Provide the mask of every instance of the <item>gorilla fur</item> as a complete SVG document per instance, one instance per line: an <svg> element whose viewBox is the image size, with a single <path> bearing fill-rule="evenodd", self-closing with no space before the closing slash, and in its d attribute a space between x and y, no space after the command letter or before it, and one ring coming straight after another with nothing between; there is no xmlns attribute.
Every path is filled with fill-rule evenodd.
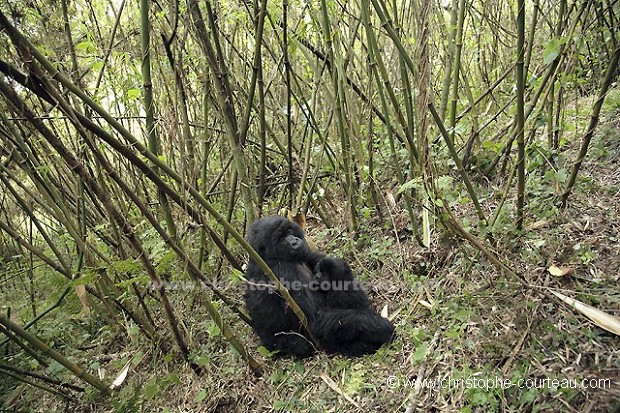
<svg viewBox="0 0 620 413"><path fill-rule="evenodd" d="M341 259L330 257L309 248L299 225L283 217L273 216L260 219L253 223L248 234L248 241L284 285L307 317L310 333L327 353L357 356L374 352L392 339L394 331L392 323L375 312L366 294L346 263ZM246 272L247 283L245 297L246 306L252 319L252 326L266 348L284 356L307 357L315 353L315 346L302 327L298 318L277 291L268 278L254 261L250 259Z"/></svg>

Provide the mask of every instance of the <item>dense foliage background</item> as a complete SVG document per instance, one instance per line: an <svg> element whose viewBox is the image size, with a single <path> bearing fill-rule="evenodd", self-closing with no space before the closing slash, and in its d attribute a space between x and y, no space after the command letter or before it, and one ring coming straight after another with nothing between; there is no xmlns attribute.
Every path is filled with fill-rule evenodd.
<svg viewBox="0 0 620 413"><path fill-rule="evenodd" d="M182 1L0 0L0 409L10 411L256 411L611 411L620 408L619 280L620 266L620 181L619 2L614 0L406 1ZM348 260L377 305L397 325L398 339L374 355L356 359L317 357L301 361L274 358L258 347L242 305L243 265L251 253L242 239L246 226L256 218L283 210L306 214L308 233L321 250ZM555 385L499 386L498 380L527 383L527 379Z"/></svg>

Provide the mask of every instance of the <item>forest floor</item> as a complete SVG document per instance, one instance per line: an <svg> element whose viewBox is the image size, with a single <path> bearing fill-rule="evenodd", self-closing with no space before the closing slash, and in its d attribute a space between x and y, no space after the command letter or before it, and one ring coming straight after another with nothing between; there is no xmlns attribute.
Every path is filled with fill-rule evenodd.
<svg viewBox="0 0 620 413"><path fill-rule="evenodd" d="M186 312L179 318L195 322L187 325L192 347L201 349L196 356L207 372L199 378L175 357L140 352L140 339L123 341L108 336L108 346L87 351L113 376L130 359L134 365L113 404L114 411L206 412L427 412L530 411L605 412L620 411L620 340L558 300L551 300L539 292L548 287L619 317L620 311L620 118L617 114L598 128L566 210L555 210L553 200L540 199L535 189L548 183L543 177L529 176L531 216L527 218L526 229L518 238L510 231L496 233L495 254L537 288L525 288L519 281L500 273L470 245L458 239L444 240L426 253L398 223L407 221L403 212L394 212L388 227L379 222L365 222L358 248L353 250L345 232L325 230L317 221L310 221L309 234L324 252L345 258L365 285L379 312L385 307L396 326L397 334L394 342L373 355L352 359L320 355L301 361L263 357L254 350L260 345L249 327L235 320L234 328L265 367L265 375L256 379L201 309L200 301L191 302L183 292L174 296L175 304ZM95 399L78 406L70 405L69 411L109 411L110 405ZM44 396L30 407L36 411L56 402ZM553 265L565 271L564 275L553 275L547 270ZM235 285L228 292L241 299L241 285ZM576 139L567 155L570 160L581 143ZM502 193L489 182L489 193Z"/></svg>

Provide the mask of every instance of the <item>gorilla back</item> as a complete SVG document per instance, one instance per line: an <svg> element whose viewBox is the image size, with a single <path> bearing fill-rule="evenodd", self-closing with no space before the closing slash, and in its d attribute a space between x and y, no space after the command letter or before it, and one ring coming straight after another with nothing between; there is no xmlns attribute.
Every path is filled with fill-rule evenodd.
<svg viewBox="0 0 620 413"><path fill-rule="evenodd" d="M371 353L392 339L394 328L391 322L377 314L372 308L366 294L354 278L348 266L344 261L310 250L304 237L303 230L295 223L283 217L273 216L260 219L253 223L248 234L248 241L284 285L306 316L311 334L327 352L353 356ZM247 283L245 297L246 305L252 321L252 326L266 348L285 356L308 357L317 351L310 338L303 329L298 318L270 283L269 279L254 261L250 260L246 272ZM353 288L349 290L333 290L330 285L343 285L344 280Z"/></svg>

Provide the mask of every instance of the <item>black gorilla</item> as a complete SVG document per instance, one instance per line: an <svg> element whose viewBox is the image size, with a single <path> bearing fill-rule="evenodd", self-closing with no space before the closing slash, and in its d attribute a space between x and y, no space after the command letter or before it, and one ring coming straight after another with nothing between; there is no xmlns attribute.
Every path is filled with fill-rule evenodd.
<svg viewBox="0 0 620 413"><path fill-rule="evenodd" d="M310 250L304 238L303 230L295 223L283 217L273 216L259 219L252 224L248 237L249 242L289 291L291 295L307 317L310 333L325 351L350 356L357 356L374 352L385 343L391 341L394 331L392 323L379 315L373 310L366 294L355 279L349 267L344 261ZM268 350L279 350L279 354L286 356L307 357L315 353L315 346L303 330L297 317L279 294L268 278L254 261L250 260L246 272L247 283L245 299L252 322L252 327Z"/></svg>

